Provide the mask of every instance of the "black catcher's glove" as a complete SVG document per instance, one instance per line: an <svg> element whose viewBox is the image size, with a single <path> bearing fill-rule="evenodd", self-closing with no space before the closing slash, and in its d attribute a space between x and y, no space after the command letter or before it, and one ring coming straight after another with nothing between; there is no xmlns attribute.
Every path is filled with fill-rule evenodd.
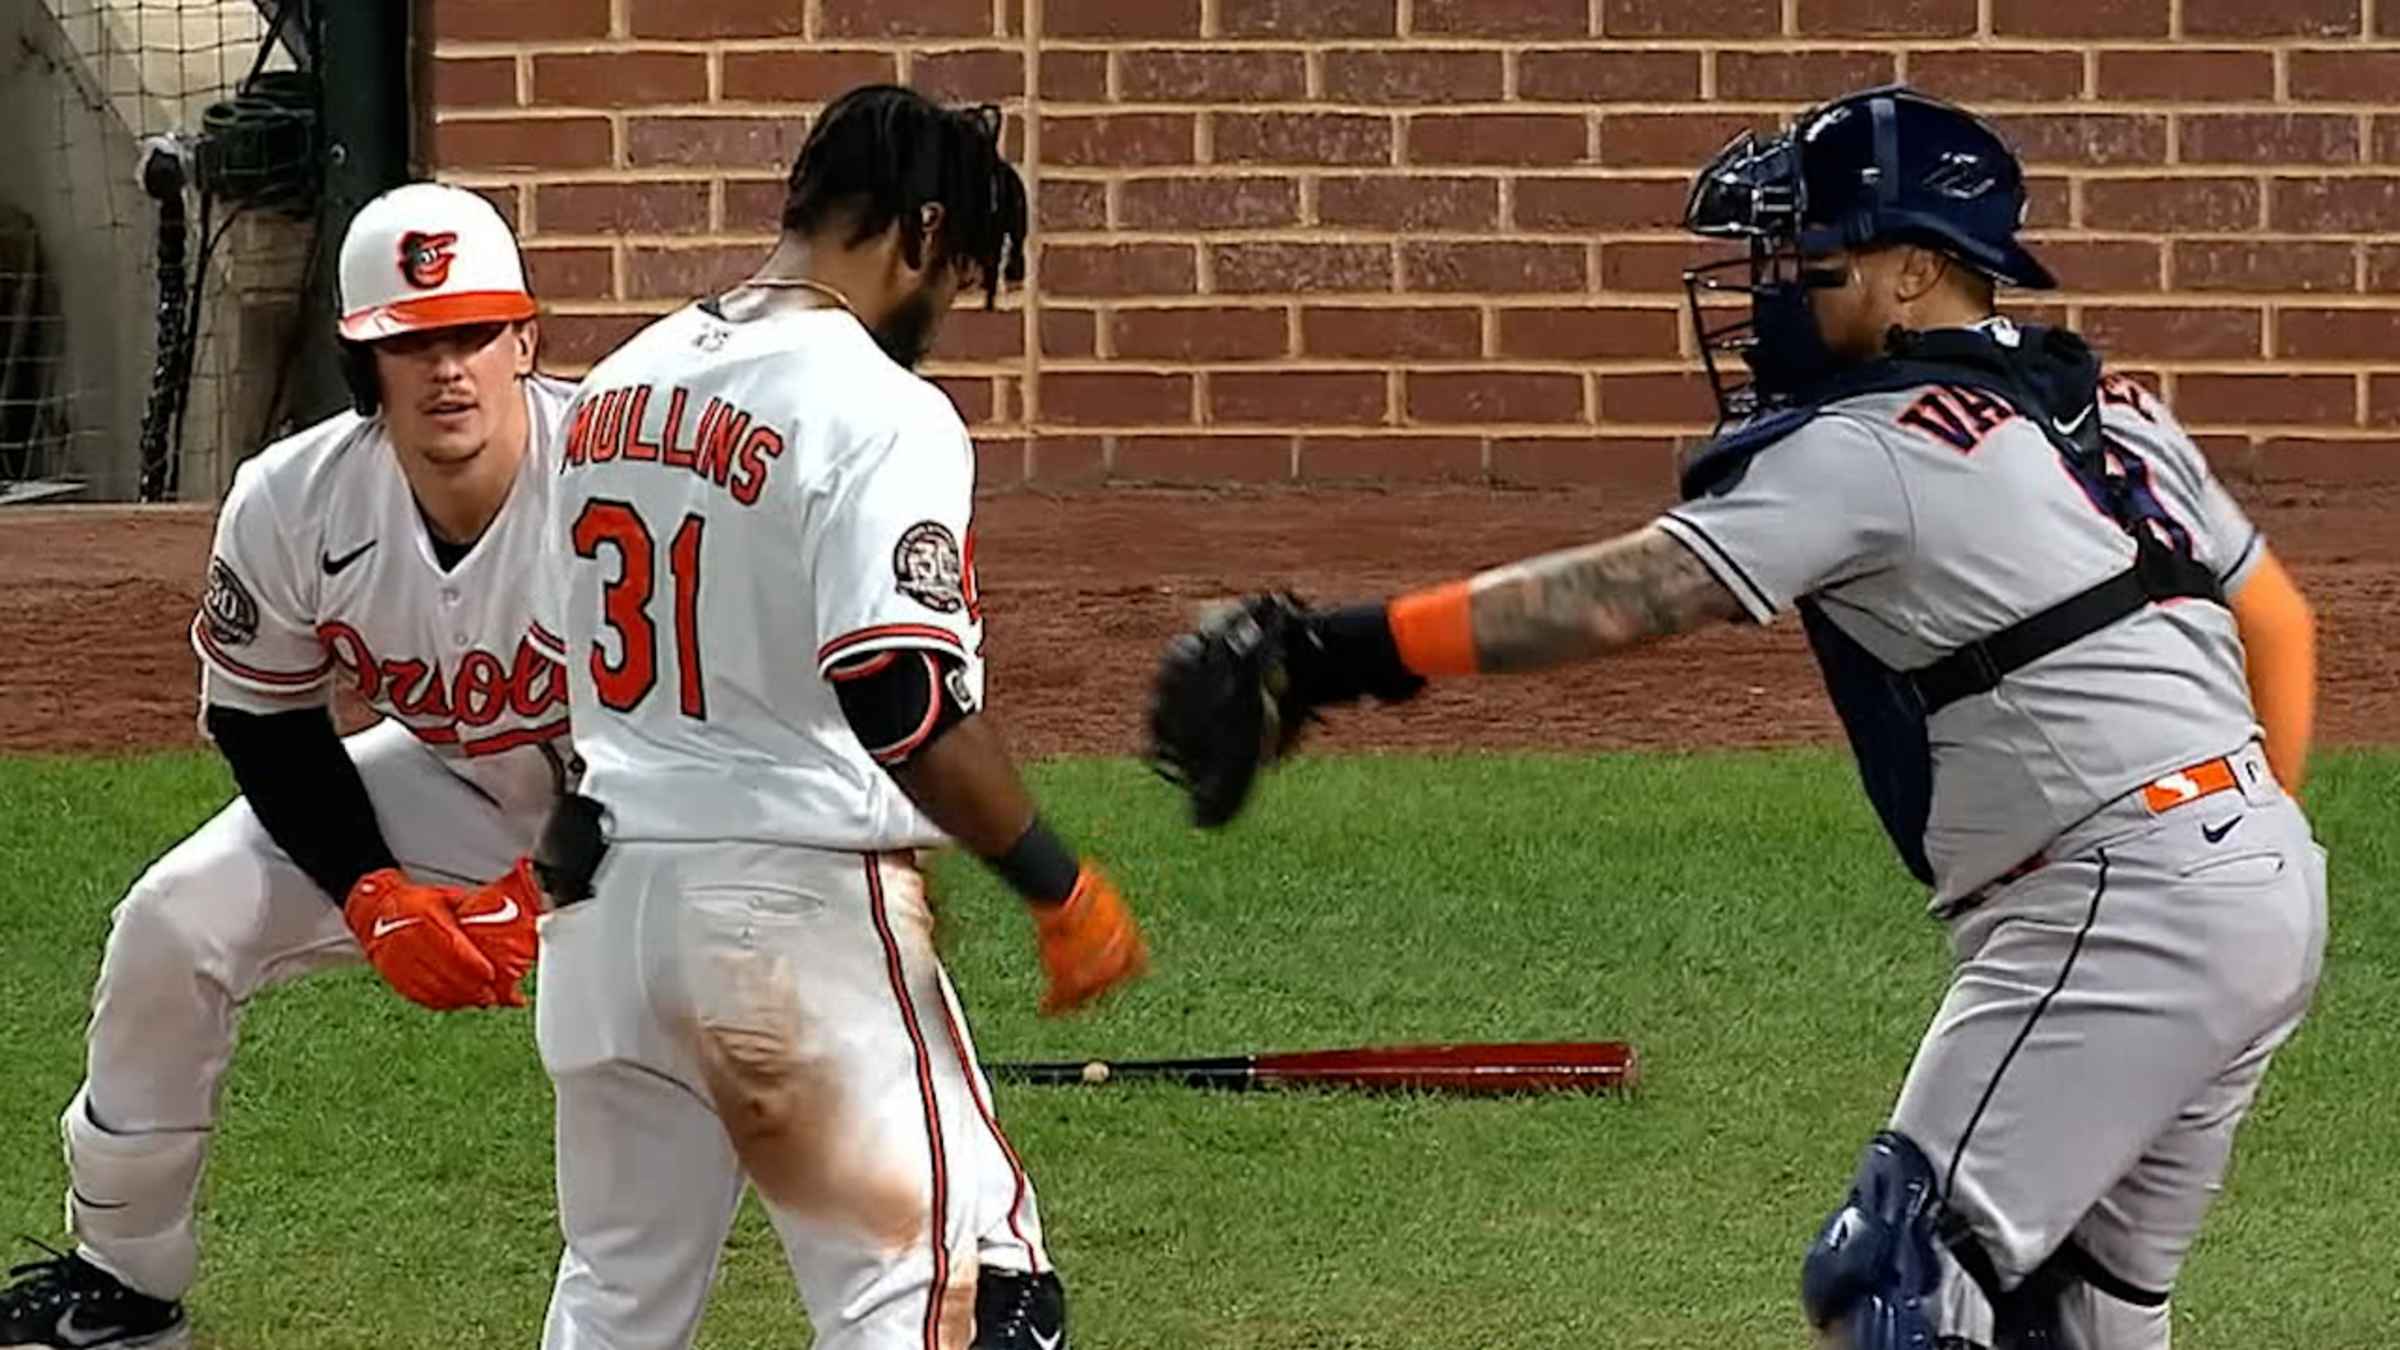
<svg viewBox="0 0 2400 1350"><path fill-rule="evenodd" d="M1156 772L1188 793L1195 825L1218 828L1240 813L1261 767L1281 760L1297 743L1317 707L1371 693L1388 702L1412 697L1425 683L1399 664L1381 606L1318 612L1290 593L1254 595L1224 609L1169 644L1156 677L1150 714L1149 762Z"/></svg>

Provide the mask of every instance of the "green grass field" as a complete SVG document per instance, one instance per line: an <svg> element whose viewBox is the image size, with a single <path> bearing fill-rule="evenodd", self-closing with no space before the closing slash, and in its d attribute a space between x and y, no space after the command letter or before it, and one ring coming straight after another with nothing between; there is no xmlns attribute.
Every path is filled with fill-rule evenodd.
<svg viewBox="0 0 2400 1350"><path fill-rule="evenodd" d="M1649 1060L1641 1097L1501 1102L1288 1095L1206 1096L1178 1089L1002 1090L999 1105L1039 1185L1084 1350L1141 1347L1797 1347L1796 1258L1888 1106L1946 968L1942 937L1875 832L1844 759L1801 754L1598 758L1408 757L1305 760L1272 782L1249 819L1219 837L1184 830L1165 787L1124 762L1054 762L1034 772L1054 820L1109 857L1150 927L1157 974L1099 1018L1059 1025L1032 1015L1036 978L1025 921L976 867L944 862L954 966L987 1058L1210 1053L1424 1039L1631 1038ZM554 1262L548 1093L526 1013L436 1017L402 1003L362 969L275 991L250 1009L203 1198L204 1274L193 1298L200 1345L267 1349L532 1346ZM2334 945L2316 1014L2278 1064L2179 1295L2178 1350L2385 1347L2400 1324L2391 1218L2400 1208L2400 860L2389 832L2400 754L2329 755L2309 796L2334 866ZM230 789L212 757L0 762L0 1051L9 1067L0 1122L0 1230L56 1238L63 1181L54 1117L80 1077L82 1022L112 903L145 862L216 808ZM808 1339L772 1236L745 1211L700 1343L713 1347L802 1346Z"/></svg>

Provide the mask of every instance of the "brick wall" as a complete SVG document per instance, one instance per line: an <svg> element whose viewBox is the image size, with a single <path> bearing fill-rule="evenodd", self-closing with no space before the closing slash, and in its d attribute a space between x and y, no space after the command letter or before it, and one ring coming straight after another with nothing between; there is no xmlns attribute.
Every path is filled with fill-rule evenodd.
<svg viewBox="0 0 2400 1350"><path fill-rule="evenodd" d="M998 315L964 314L949 329L939 375L986 444L986 482L1092 475L1231 478L1493 476L1514 480L1615 479L1662 486L1671 449L1710 420L1678 277L1696 251L1673 229L1690 172L1736 128L1777 124L1809 99L1900 77L1992 113L2033 167L2036 239L2069 288L2033 313L2074 323L2163 389L2229 465L2279 476L2388 476L2400 398L2400 253L2400 103L2400 0L421 0L427 168L490 190L521 225L550 318L553 364L576 370L646 318L746 272L770 242L782 175L815 107L855 82L899 78L946 97L1000 100L1039 209L1033 290Z"/></svg>

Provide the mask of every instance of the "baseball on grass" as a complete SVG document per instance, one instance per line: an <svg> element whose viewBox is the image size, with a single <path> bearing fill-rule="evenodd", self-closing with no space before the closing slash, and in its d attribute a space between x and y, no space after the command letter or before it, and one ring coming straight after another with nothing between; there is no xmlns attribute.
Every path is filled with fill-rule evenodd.
<svg viewBox="0 0 2400 1350"><path fill-rule="evenodd" d="M1094 1061L1086 1064L1083 1068L1081 1076L1084 1084L1104 1084L1109 1078L1109 1068L1105 1062Z"/></svg>

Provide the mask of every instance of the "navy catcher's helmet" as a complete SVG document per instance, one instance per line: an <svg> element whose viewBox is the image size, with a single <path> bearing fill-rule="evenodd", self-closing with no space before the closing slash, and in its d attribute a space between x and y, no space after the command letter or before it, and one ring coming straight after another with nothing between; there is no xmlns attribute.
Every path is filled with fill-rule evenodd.
<svg viewBox="0 0 2400 1350"><path fill-rule="evenodd" d="M2016 238L2028 205L2020 162L1993 128L1967 111L1897 84L1860 90L1804 113L1792 129L1771 138L1747 131L1728 144L1695 178L1687 205L1686 228L1702 236L1747 240L1751 256L1686 273L1696 326L1728 419L1770 407L1799 390L1785 387L1800 371L1774 371L1786 357L1762 360L1757 345L1790 336L1791 325L1766 319L1711 329L1699 306L1703 291L1748 291L1757 307L1804 302L1807 287L1843 284L1843 275L1810 268L1807 260L1875 244L1915 243L1938 250L1999 283L2032 289L2054 289L2056 279ZM1739 351L1760 378L1755 385L1730 389L1718 377L1716 353ZM1747 286L1723 279L1727 269L1749 267Z"/></svg>

